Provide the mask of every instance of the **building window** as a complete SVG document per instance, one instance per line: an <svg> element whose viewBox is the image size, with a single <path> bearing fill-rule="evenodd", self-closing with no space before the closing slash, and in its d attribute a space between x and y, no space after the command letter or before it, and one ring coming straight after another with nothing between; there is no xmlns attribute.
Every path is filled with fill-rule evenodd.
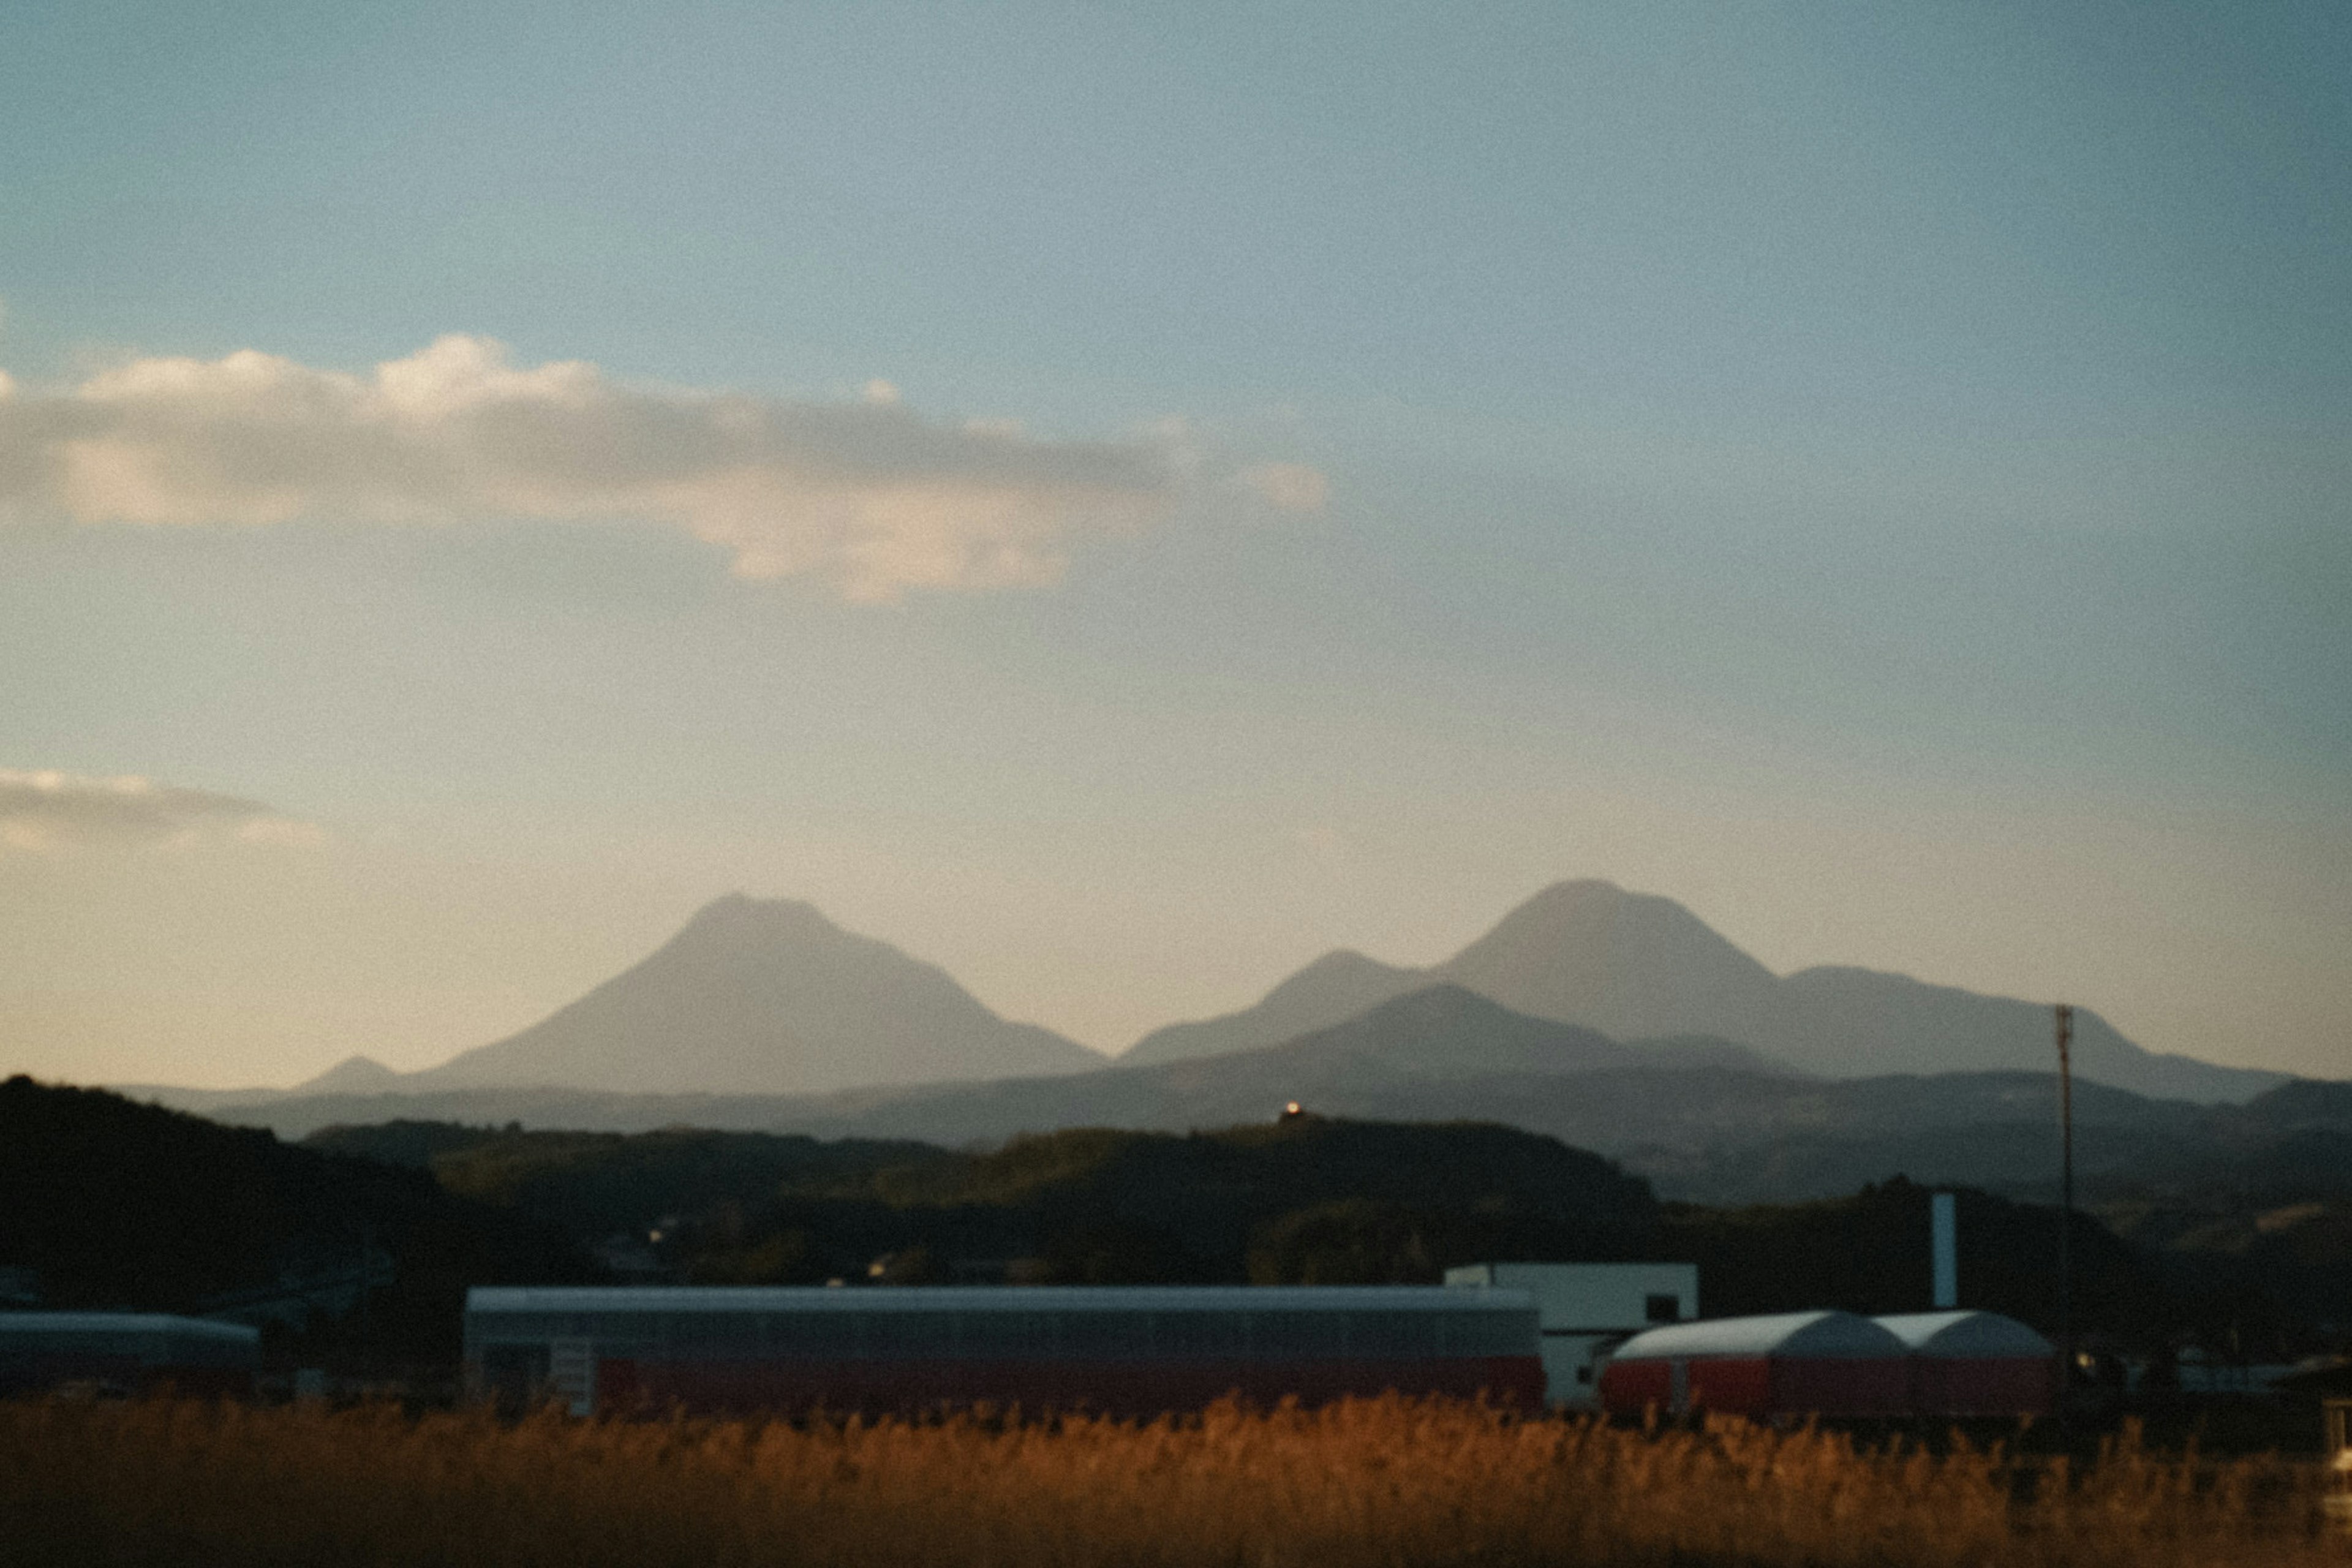
<svg viewBox="0 0 2352 1568"><path fill-rule="evenodd" d="M1645 1321L1654 1323L1670 1323L1679 1321L1681 1318L1679 1298L1676 1294L1646 1294L1644 1309Z"/></svg>

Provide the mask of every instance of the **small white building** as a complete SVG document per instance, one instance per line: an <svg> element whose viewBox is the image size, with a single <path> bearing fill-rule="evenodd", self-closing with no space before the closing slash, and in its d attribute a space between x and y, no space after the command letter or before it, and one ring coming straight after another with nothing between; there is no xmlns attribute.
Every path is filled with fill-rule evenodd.
<svg viewBox="0 0 2352 1568"><path fill-rule="evenodd" d="M1599 1369L1610 1351L1628 1337L1657 1326L1693 1320L1699 1313L1697 1266L1692 1263L1476 1263L1447 1269L1444 1283L1455 1288L1501 1288L1528 1292L1537 1301L1549 1404L1574 1407L1597 1407Z"/></svg>

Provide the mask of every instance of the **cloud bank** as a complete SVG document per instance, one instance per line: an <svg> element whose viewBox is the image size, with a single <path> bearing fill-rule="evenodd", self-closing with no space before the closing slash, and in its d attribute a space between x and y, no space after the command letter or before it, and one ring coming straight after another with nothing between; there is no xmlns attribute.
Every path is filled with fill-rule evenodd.
<svg viewBox="0 0 2352 1568"><path fill-rule="evenodd" d="M56 772L0 769L0 848L39 850L70 847L126 847L225 837L253 841L310 843L321 837L314 826L284 816L261 803L214 792L170 786L135 776L96 778Z"/></svg>
<svg viewBox="0 0 2352 1568"><path fill-rule="evenodd" d="M215 360L138 359L56 395L0 388L0 509L97 522L271 525L314 518L404 523L488 518L647 520L675 526L730 552L735 574L754 580L814 574L856 601L889 601L912 589L975 591L1047 584L1059 578L1076 542L1143 526L1175 503L1177 482L1166 456L1149 443L1036 440L1002 424L951 426L920 418L878 382L860 403L828 404L618 384L584 361L516 367L499 342L453 334L362 375L314 368L251 350ZM1269 487L1297 499L1307 492L1295 479Z"/></svg>

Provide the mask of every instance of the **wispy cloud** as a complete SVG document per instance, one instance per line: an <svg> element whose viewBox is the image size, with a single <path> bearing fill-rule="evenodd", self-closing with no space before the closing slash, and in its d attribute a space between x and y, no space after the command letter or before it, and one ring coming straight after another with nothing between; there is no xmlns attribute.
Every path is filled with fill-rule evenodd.
<svg viewBox="0 0 2352 1568"><path fill-rule="evenodd" d="M1239 480L1277 510L1297 512L1321 511L1328 499L1328 480L1322 471L1307 464L1286 461L1260 464L1241 471Z"/></svg>
<svg viewBox="0 0 2352 1568"><path fill-rule="evenodd" d="M58 772L0 769L0 848L39 850L76 847L139 847L222 837L251 842L312 843L322 837L317 827L285 816L258 802L218 793L166 785L139 776L88 777Z"/></svg>
<svg viewBox="0 0 2352 1568"><path fill-rule="evenodd" d="M817 574L852 599L886 602L911 589L983 590L1054 582L1080 541L1140 527L1173 506L1180 482L1168 454L1151 440L1085 442L1036 439L1004 423L926 421L878 381L857 401L823 403L618 384L584 361L517 367L499 342L455 334L363 375L314 368L251 350L215 360L142 358L52 395L0 386L0 508L139 524L277 524L309 519L438 523L476 518L641 519L674 525L731 552L734 573L751 579ZM1307 492L1295 477L1255 484L1278 504Z"/></svg>

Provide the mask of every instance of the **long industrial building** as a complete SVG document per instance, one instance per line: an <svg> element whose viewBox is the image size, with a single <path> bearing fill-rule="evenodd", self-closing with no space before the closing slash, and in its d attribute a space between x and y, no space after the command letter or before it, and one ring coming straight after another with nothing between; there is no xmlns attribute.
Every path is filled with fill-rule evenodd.
<svg viewBox="0 0 2352 1568"><path fill-rule="evenodd" d="M169 1389L190 1394L249 1394L259 1356L259 1331L243 1325L168 1315L107 1311L0 1311L0 1394L36 1392L74 1383L124 1394Z"/></svg>
<svg viewBox="0 0 2352 1568"><path fill-rule="evenodd" d="M1139 1415L1197 1407L1232 1393L1260 1403L1397 1393L1480 1396L1530 1410L1541 1408L1545 1386L1535 1300L1525 1290L1399 1287L663 1288L477 1288L467 1294L464 1348L467 1384L476 1395L521 1404L553 1395L578 1414L682 1409L694 1413L912 1410L982 1404Z"/></svg>

